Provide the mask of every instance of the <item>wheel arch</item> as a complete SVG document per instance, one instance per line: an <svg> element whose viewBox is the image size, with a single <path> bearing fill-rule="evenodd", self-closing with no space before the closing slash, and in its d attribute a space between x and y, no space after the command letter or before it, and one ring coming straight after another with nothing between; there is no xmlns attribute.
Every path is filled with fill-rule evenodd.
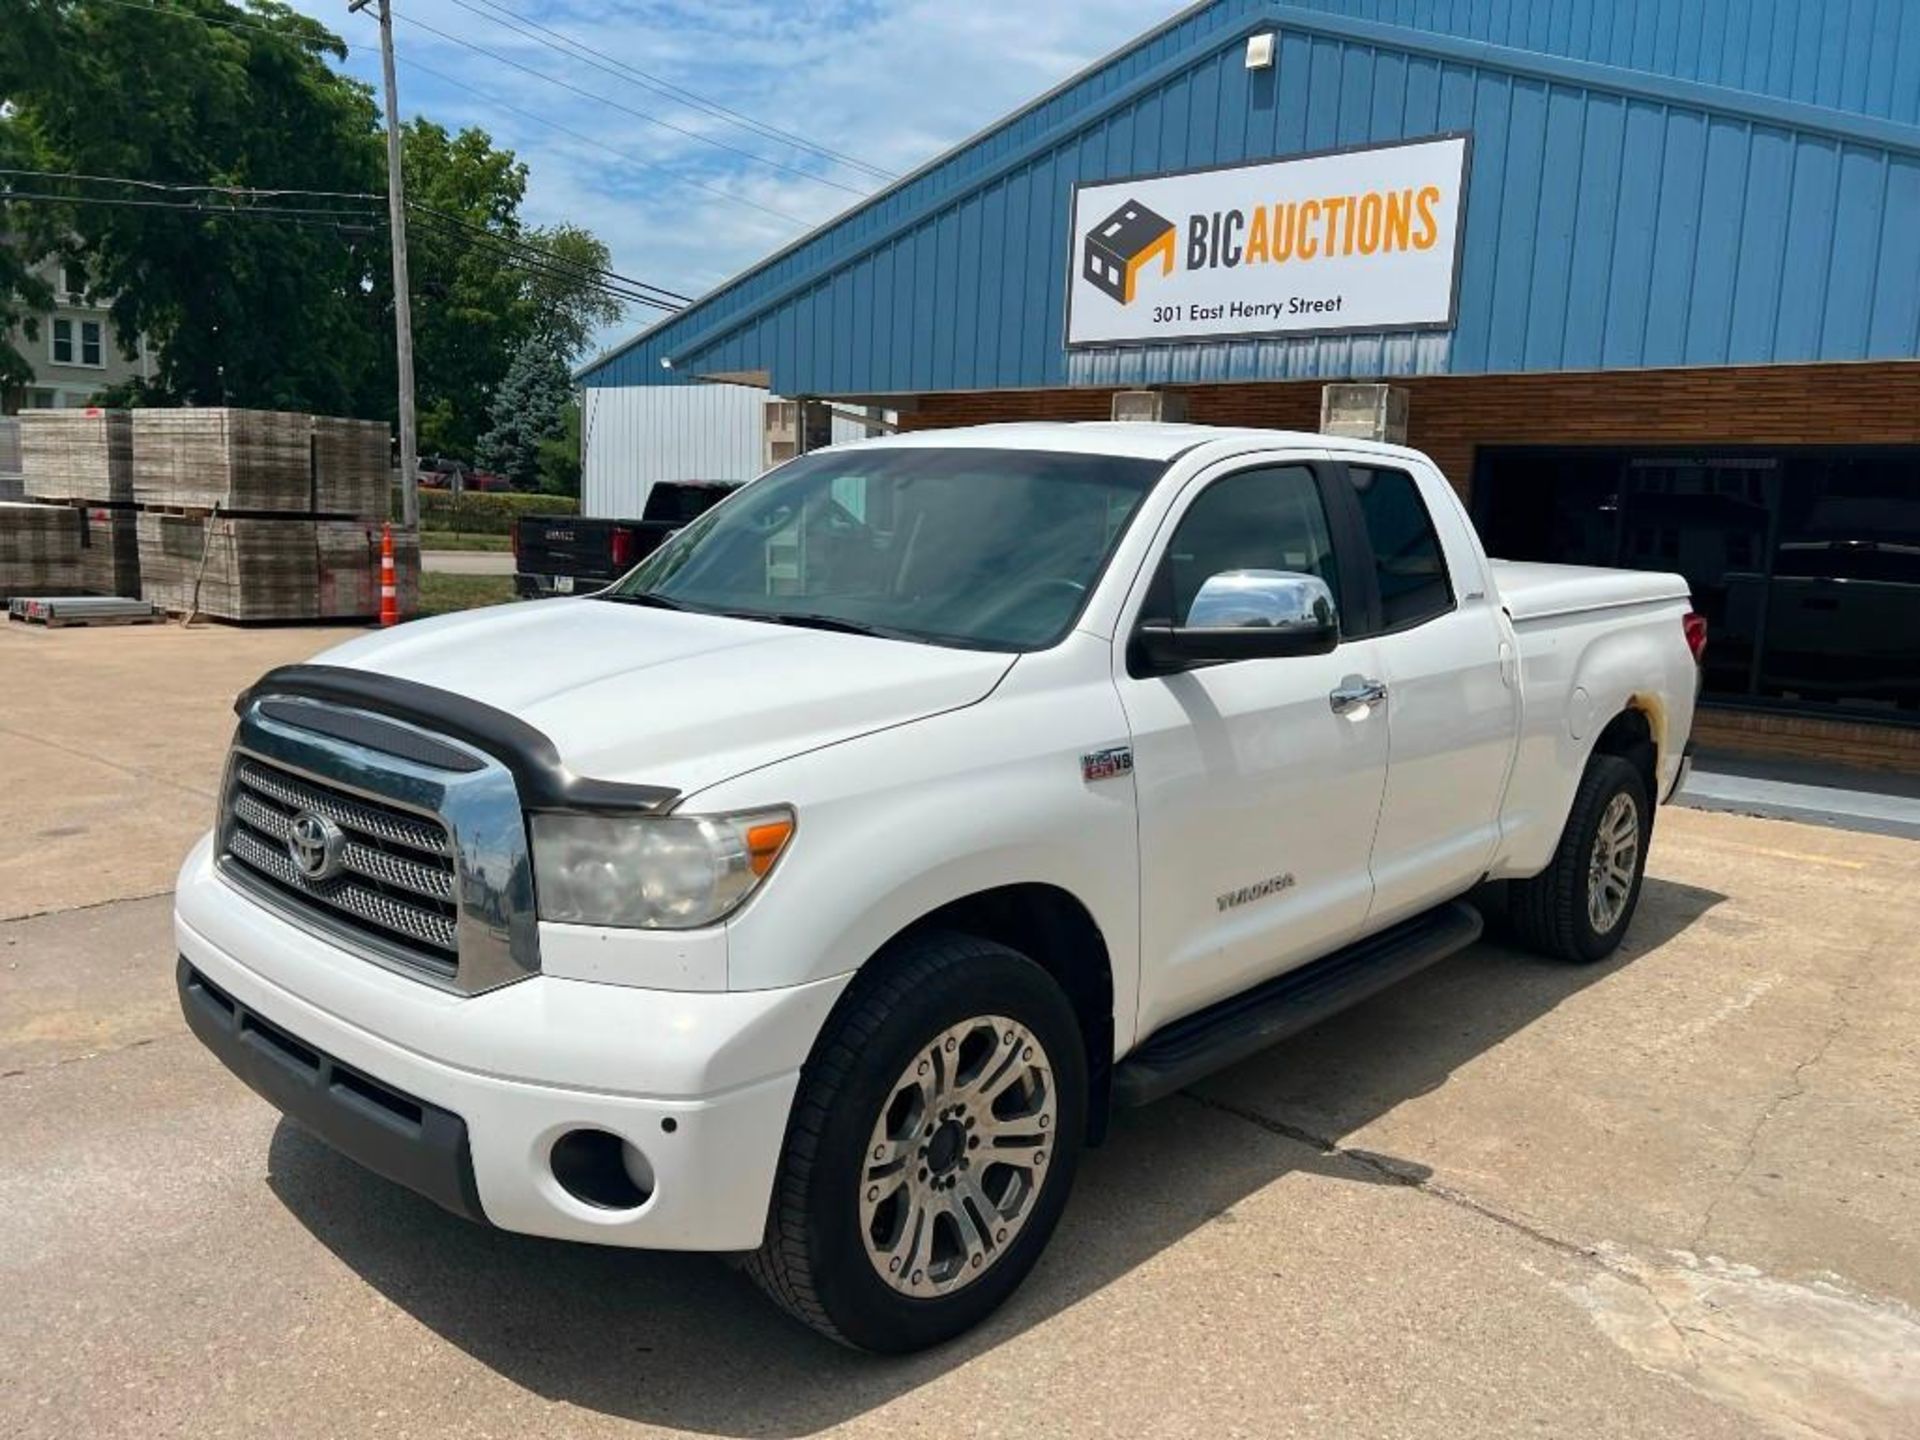
<svg viewBox="0 0 1920 1440"><path fill-rule="evenodd" d="M1115 1038L1115 987L1112 955L1106 938L1088 906L1069 890L1048 882L1017 882L990 887L947 900L898 928L862 965L856 975L870 974L875 966L885 966L902 941L932 931L954 931L973 935L1018 951L1041 967L1065 992L1079 1022L1088 1061L1088 1143L1098 1143L1104 1136L1108 1113Z"/></svg>
<svg viewBox="0 0 1920 1440"><path fill-rule="evenodd" d="M1641 776L1650 808L1659 805L1659 737L1662 732L1657 701L1633 694L1596 736L1585 763L1598 755L1616 756L1632 764Z"/></svg>

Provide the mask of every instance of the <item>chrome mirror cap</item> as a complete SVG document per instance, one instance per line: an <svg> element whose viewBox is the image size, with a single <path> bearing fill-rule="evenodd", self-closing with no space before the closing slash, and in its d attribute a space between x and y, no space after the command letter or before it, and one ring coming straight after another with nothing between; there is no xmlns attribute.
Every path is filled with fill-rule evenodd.
<svg viewBox="0 0 1920 1440"><path fill-rule="evenodd" d="M1257 627L1296 632L1319 632L1337 623L1337 610L1331 589L1320 577L1300 572L1249 569L1220 572L1211 576L1200 586L1183 621L1183 628L1204 630Z"/></svg>

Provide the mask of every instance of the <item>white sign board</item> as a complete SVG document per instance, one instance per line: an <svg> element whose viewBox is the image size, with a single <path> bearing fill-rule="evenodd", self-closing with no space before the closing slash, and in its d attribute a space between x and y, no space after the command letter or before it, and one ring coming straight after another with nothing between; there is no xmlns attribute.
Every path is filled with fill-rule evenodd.
<svg viewBox="0 0 1920 1440"><path fill-rule="evenodd" d="M1470 137L1463 134L1315 156L1085 185L1074 191L1067 324L1068 346L1136 344L1186 339L1449 328L1453 323Z"/></svg>

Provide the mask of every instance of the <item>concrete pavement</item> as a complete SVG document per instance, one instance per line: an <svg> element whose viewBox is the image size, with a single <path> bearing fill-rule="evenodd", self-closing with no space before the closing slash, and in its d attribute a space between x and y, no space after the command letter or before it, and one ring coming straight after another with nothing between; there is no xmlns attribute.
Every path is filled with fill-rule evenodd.
<svg viewBox="0 0 1920 1440"><path fill-rule="evenodd" d="M1920 842L1733 815L1663 811L1642 910L1625 952L1599 968L1561 968L1486 942L1342 1017L1158 1107L1126 1115L1087 1166L1052 1251L1015 1301L980 1332L934 1354L885 1362L843 1352L788 1323L718 1261L564 1246L474 1228L357 1169L283 1122L197 1047L174 1012L166 897L154 894L210 811L232 693L268 664L318 650L342 632L169 630L1 634L0 915L0 948L0 1436L852 1435L1909 1437L1920 1426L1920 906Z"/></svg>

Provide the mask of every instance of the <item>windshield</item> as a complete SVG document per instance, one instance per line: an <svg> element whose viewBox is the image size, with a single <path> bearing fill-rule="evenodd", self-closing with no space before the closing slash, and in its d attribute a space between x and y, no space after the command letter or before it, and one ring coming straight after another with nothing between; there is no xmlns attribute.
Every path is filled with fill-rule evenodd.
<svg viewBox="0 0 1920 1440"><path fill-rule="evenodd" d="M682 530L607 593L606 598L980 648L1022 650L1044 648L1064 637L1140 501L1165 468L1157 461L1079 454L965 448L873 447L805 456L772 472Z"/></svg>

